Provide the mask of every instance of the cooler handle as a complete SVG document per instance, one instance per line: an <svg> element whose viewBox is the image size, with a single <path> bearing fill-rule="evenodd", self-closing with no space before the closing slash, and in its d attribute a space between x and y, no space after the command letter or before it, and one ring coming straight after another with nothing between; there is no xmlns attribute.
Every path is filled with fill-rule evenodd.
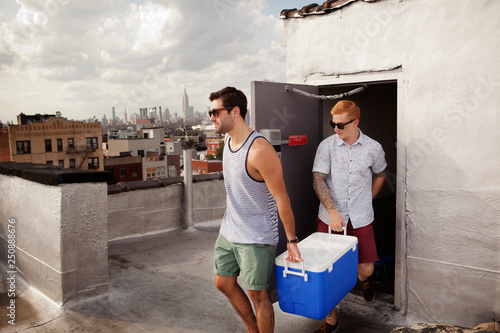
<svg viewBox="0 0 500 333"><path fill-rule="evenodd" d="M347 235L347 228L345 227L341 228L343 229L344 235ZM331 232L331 228L329 224L328 226L328 231L329 235Z"/></svg>
<svg viewBox="0 0 500 333"><path fill-rule="evenodd" d="M356 249L356 244L354 244L352 248L353 253ZM328 226L328 231L329 235L331 232L331 228L329 224ZM348 235L346 233L346 227L343 227L344 235ZM329 273L331 270L330 268Z"/></svg>
<svg viewBox="0 0 500 333"><path fill-rule="evenodd" d="M304 261L301 261L300 263L302 272L300 272L290 271L288 268L288 262L285 256L284 260L284 264L283 277L286 278L287 274L295 275L304 277L304 281L307 282L308 280L308 275L305 271L304 265Z"/></svg>

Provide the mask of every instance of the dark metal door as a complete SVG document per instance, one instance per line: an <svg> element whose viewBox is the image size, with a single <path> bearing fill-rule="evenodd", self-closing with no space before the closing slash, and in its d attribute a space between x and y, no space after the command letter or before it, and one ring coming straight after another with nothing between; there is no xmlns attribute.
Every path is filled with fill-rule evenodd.
<svg viewBox="0 0 500 333"><path fill-rule="evenodd" d="M312 168L316 150L322 138L322 130L321 101L305 97L292 92L286 91L285 87L296 88L314 94L318 94L318 86L313 86L282 83L254 81L251 86L252 90L252 99L250 117L250 126L257 131L265 129L279 129L281 133L281 140L285 141L281 146L281 159L285 183L295 217L296 231L299 240L303 239L316 230L316 220L319 202L312 186ZM286 236L280 222L280 239L276 253L277 256L286 250ZM298 142L294 140L290 146L287 142L290 135L293 139L299 137Z"/></svg>

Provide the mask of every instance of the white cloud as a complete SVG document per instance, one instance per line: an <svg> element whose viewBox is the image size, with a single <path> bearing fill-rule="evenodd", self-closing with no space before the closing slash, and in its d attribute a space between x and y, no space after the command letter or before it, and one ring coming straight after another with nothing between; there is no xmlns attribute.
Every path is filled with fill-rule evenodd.
<svg viewBox="0 0 500 333"><path fill-rule="evenodd" d="M120 107L125 106L130 113L135 112L141 107L160 106L180 113L182 93L185 86L196 110L204 111L208 102L208 94L227 85L234 85L249 94L250 80L283 80L285 76L283 24L276 16L262 14L267 1L205 0L172 1L166 0L128 1L124 0L94 0L80 1L58 0L47 1L17 0L17 9L0 4L0 88L3 92L0 116L1 121L12 120L21 112L33 114L33 108L43 105L49 114L59 110L68 118L81 119L96 115L100 118L105 113L109 115L112 106ZM15 98L25 91L33 92L22 100Z"/></svg>

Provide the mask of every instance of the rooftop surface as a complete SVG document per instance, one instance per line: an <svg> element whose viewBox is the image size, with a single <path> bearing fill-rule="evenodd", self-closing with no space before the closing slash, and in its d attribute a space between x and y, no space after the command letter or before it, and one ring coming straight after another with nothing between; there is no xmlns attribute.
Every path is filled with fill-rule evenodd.
<svg viewBox="0 0 500 333"><path fill-rule="evenodd" d="M195 229L177 230L162 234L111 243L109 249L109 275L110 295L61 308L33 289L18 282L16 305L16 326L6 324L7 312L5 299L0 301L0 332L26 332L30 333L51 332L187 332L193 333L204 332L246 332L245 327L223 294L214 287L213 258L213 248L219 229L218 224L208 224ZM367 305L360 296L349 294L340 306L339 316L342 332L370 333L389 332L397 325L387 323L391 306L384 302L377 301ZM276 302L274 306L276 321L275 332L313 332L323 322L282 312Z"/></svg>

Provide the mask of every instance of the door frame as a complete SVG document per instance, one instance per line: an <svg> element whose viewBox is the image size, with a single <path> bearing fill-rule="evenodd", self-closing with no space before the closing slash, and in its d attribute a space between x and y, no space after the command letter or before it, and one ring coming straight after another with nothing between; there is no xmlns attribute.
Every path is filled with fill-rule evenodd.
<svg viewBox="0 0 500 333"><path fill-rule="evenodd" d="M396 115L397 119L396 166L396 213L395 268L394 305L396 309L403 309L405 312L407 307L406 268L407 245L406 238L407 236L405 218L406 204L406 153L406 132L403 102L404 94L404 77L402 68L389 71L371 73L347 74L306 79L305 84L316 86L320 89L325 86L355 84L365 84L385 82L395 82L397 87L397 110Z"/></svg>

